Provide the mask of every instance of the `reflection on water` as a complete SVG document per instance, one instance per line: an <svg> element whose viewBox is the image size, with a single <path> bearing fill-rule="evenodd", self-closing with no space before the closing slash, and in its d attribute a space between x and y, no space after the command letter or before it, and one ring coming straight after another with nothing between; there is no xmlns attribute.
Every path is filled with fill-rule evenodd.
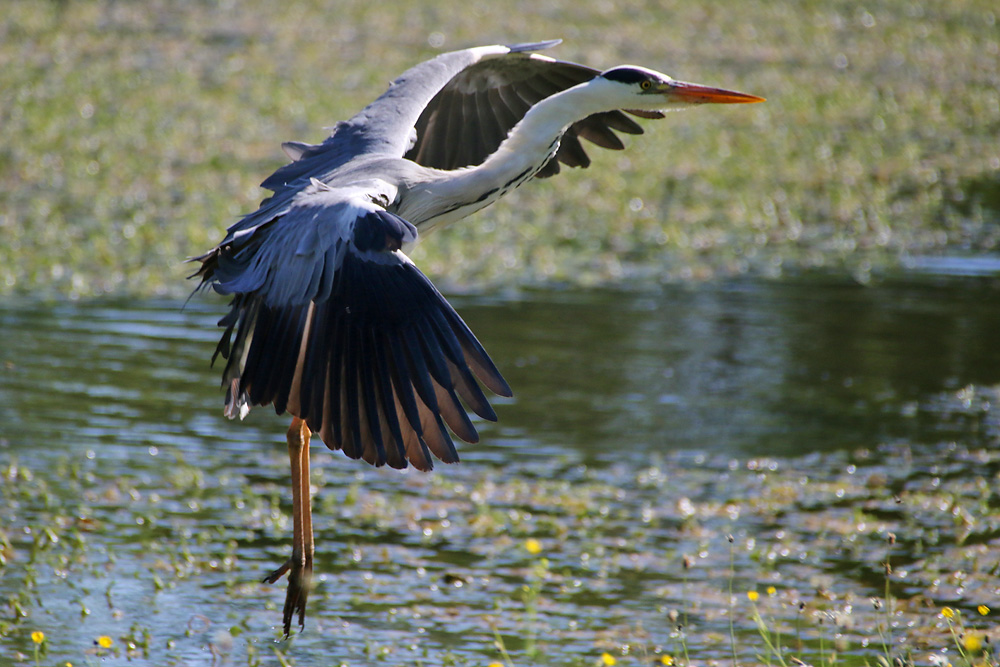
<svg viewBox="0 0 1000 667"><path fill-rule="evenodd" d="M465 460L478 454L497 455L524 439L528 455L581 457L588 465L616 459L622 447L642 458L651 451L694 449L742 456L787 455L852 448L903 439L914 444L956 438L975 445L990 435L965 419L941 422L932 412L936 397L972 385L1000 383L1000 313L995 282L978 280L950 280L866 288L855 284L742 282L637 293L613 291L528 293L508 302L473 297L453 299L515 389L515 399L498 401L499 425L485 424L482 446L464 446ZM0 309L4 370L0 387L0 424L8 447L31 457L27 433L41 425L52 435L48 448L77 450L86 443L115 447L167 444L199 450L208 438L221 438L238 450L247 442L270 442L281 436L258 408L249 422L232 424L219 419L218 375L207 365L217 337L218 304L199 301L182 308L178 303L21 305Z"/></svg>
<svg viewBox="0 0 1000 667"><path fill-rule="evenodd" d="M462 297L453 300L514 388L516 398L496 400L499 424L481 424L482 443L459 446L464 464L430 477L371 470L320 448L313 451L323 488L317 500L321 544L320 569L337 581L315 600L314 628L338 628L354 661L371 627L407 642L416 623L445 651L487 656L491 633L461 609L494 608L483 592L492 575L516 597L526 574L519 559L465 515L470 510L434 486L455 479L455 497L525 479L565 478L583 499L597 479L625 488L639 479L649 490L593 500L609 510L619 536L562 536L562 567L588 569L585 553L601 554L627 538L647 545L606 589L575 595L568 580L546 613L554 627L566 623L564 655L554 652L551 664L571 664L594 647L594 628L608 622L608 608L667 628L663 599L691 597L676 582L703 579L721 591L728 587L707 572L682 573L676 561L648 553L650 548L675 555L707 550L701 538L673 517L688 498L727 503L740 494L768 495L764 486L734 491L726 462L773 456L811 476L859 451L900 444L919 458L952 441L970 450L995 445L1000 435L993 386L1000 384L998 284L989 278L931 278L870 288L827 281L737 282L640 291L530 292L513 299ZM170 659L208 664L204 649L178 646L191 623L229 628L239 618L245 627L272 627L281 613L261 608L261 596L280 600L281 590L261 591L254 578L285 557L288 517L260 499L286 502L287 468L281 440L288 421L259 408L243 423L223 420L217 372L208 367L222 304L209 297L186 305L170 302L13 303L0 308L0 467L12 475L13 463L51 481L44 499L7 497L0 524L16 555L37 546L39 528L30 523L61 506L78 528L62 526L112 564L118 551L134 553L135 563L61 577L56 567L44 586L46 600L28 616L72 651L91 642L89 634L145 619L176 645ZM719 470L683 472L664 491L650 465L665 460L724 461ZM470 584L433 603L425 577L457 572ZM355 501L397 492L411 498L413 518ZM330 656L322 633L305 634L294 643L296 656ZM0 646L31 653L25 635L0 626ZM386 561L362 568L349 548L379 548ZM764 516L726 529L752 537L773 524ZM0 598L14 596L21 574L0 579ZM465 632L482 635L475 650L462 645ZM520 502L539 515L533 500L507 500L516 516ZM420 510L431 496L439 499L429 520ZM859 563L854 577L867 586L870 570ZM663 517L664 524L652 531L646 511ZM448 537L449 521L470 531ZM177 553L190 555L189 572L177 563ZM558 536L562 508L551 518ZM80 622L62 626L63 615Z"/></svg>
<svg viewBox="0 0 1000 667"><path fill-rule="evenodd" d="M996 284L976 280L866 288L851 284L736 283L722 286L666 289L656 294L589 293L547 294L494 308L466 308L469 317L483 334L515 389L517 404L501 412L500 433L519 433L548 447L586 456L589 462L617 458L622 447L641 455L651 451L691 449L731 453L738 456L789 455L851 448L900 439L920 443L952 438L981 443L987 435L965 423L941 422L938 415L925 415L938 395L972 384L994 384L1000 381L1000 347L995 342L1000 320Z"/></svg>

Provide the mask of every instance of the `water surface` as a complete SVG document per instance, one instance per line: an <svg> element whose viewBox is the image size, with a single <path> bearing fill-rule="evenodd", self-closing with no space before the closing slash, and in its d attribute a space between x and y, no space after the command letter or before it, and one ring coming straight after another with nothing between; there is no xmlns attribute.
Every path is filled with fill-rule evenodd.
<svg viewBox="0 0 1000 667"><path fill-rule="evenodd" d="M949 603L977 624L976 606L1000 599L996 554L1000 541L997 507L1000 366L998 282L988 276L914 275L873 287L827 279L774 282L752 280L628 291L529 291L510 296L460 296L452 299L513 386L516 398L496 400L499 423L478 423L483 440L459 447L463 463L426 475L371 469L317 445L313 450L319 585L312 598L305 633L276 644L283 589L257 582L288 554L291 526L283 435L288 420L259 407L242 423L222 418L218 373L208 367L224 305L213 297L177 302L8 303L0 308L0 471L5 477L0 529L5 540L0 592L10 610L0 622L0 653L31 655L30 631L46 632L50 658L82 663L100 634L115 638L114 656L157 664L272 663L274 648L298 664L486 664L496 659L495 630L518 664L589 665L606 650L630 665L689 650L696 663L731 657L730 618L743 661L756 662L761 644L744 591L761 590L761 609L803 657L816 660L834 650L862 664L883 653L878 627L885 626L892 651L940 652L949 640L936 608ZM896 563L886 599L885 561ZM541 541L539 555L522 547L528 537ZM868 598L886 600L892 611L877 610Z"/></svg>

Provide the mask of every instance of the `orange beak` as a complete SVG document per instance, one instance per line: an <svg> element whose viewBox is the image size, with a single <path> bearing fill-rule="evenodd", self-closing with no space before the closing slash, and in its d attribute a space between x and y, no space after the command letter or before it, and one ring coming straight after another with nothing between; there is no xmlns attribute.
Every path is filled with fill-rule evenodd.
<svg viewBox="0 0 1000 667"><path fill-rule="evenodd" d="M676 98L680 101L692 104L715 103L725 104L744 103L753 103L764 102L765 98L740 92L717 88L679 81L671 81L663 86L662 93Z"/></svg>

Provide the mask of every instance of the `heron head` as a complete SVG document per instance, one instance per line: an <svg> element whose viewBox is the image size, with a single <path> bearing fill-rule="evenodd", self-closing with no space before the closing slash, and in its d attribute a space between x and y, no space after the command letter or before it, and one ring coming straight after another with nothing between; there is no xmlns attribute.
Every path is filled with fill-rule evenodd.
<svg viewBox="0 0 1000 667"><path fill-rule="evenodd" d="M621 108L633 108L651 110L664 110L689 105L711 103L749 103L764 102L764 98L744 93L675 80L665 74L643 67L627 65L613 68L603 72L596 78L605 86L610 83L615 89L614 95L623 97Z"/></svg>

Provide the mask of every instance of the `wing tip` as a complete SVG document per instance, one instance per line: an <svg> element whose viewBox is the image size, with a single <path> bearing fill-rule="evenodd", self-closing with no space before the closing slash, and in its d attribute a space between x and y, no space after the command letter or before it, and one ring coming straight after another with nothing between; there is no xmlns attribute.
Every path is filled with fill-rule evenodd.
<svg viewBox="0 0 1000 667"><path fill-rule="evenodd" d="M240 382L239 378L233 378L227 392L227 396L223 412L224 416L230 419L235 419L237 416L242 421L248 414L250 410L246 393L240 390Z"/></svg>
<svg viewBox="0 0 1000 667"><path fill-rule="evenodd" d="M506 45L510 53L520 53L544 50L554 47L562 43L562 38L559 39L545 40L537 42L519 43Z"/></svg>
<svg viewBox="0 0 1000 667"><path fill-rule="evenodd" d="M503 377L498 375L497 379L498 381L496 387L490 387L491 391L492 391L499 396L506 398L513 398L514 394L512 389L507 381Z"/></svg>

